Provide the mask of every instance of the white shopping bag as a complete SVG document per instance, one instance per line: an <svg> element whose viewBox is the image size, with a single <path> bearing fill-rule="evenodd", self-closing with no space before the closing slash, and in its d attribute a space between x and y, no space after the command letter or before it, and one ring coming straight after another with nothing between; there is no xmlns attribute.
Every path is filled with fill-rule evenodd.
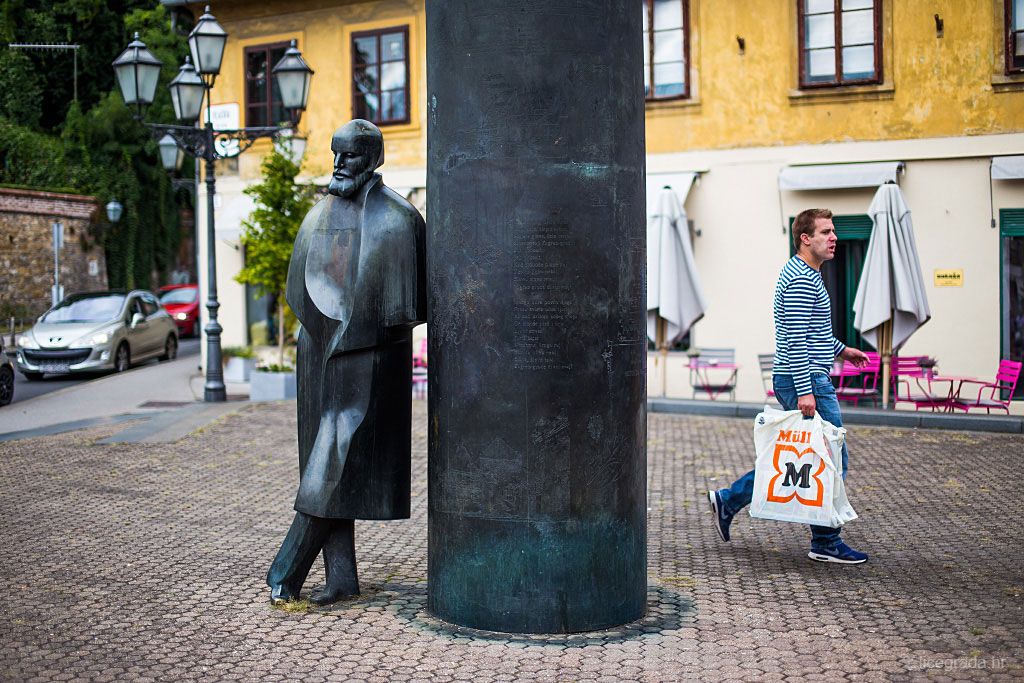
<svg viewBox="0 0 1024 683"><path fill-rule="evenodd" d="M847 499L841 471L841 456L846 430L826 422L816 413L813 419L804 420L800 411L780 411L767 406L754 420L754 441L757 454L754 485L750 513L752 517L832 527L838 527L858 517Z"/></svg>

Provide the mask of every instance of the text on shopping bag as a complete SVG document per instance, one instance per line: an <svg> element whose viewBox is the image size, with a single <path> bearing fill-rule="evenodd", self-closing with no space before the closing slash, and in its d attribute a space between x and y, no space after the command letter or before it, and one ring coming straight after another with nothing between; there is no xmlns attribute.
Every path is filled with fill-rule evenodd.
<svg viewBox="0 0 1024 683"><path fill-rule="evenodd" d="M824 500L824 483L820 478L826 467L824 461L817 455L812 447L801 449L791 444L810 444L812 433L808 431L790 430L780 430L774 447L773 464L775 472L769 482L766 501L776 503L787 503L795 499L800 504L811 507L821 507ZM812 473L816 462L818 468ZM805 457L807 461L801 462Z"/></svg>

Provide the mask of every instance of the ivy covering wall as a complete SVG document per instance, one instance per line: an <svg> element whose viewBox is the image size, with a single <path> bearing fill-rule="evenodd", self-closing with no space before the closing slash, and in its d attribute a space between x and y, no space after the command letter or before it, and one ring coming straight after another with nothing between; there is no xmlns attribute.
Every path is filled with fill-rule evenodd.
<svg viewBox="0 0 1024 683"><path fill-rule="evenodd" d="M147 128L137 122L117 91L111 63L136 33L164 64L155 102L144 115L147 121L174 123L167 85L187 53L187 22L173 28L170 14L156 0L111 2L95 0L0 0L0 143L0 184L35 189L94 195L104 205L113 198L124 204L123 215L118 223L110 224L104 213L98 217L91 237L104 246L111 288L152 288L166 283L174 265L180 234L177 202L168 177L160 163L156 144ZM9 43L80 43L77 103L74 99L73 60L70 52L19 51L5 46ZM182 176L191 176L191 164L183 164Z"/></svg>

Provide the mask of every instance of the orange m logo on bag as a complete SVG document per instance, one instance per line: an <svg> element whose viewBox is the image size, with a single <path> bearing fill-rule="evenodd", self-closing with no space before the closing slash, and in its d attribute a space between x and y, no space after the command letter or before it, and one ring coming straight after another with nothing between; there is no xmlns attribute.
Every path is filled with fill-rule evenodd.
<svg viewBox="0 0 1024 683"><path fill-rule="evenodd" d="M825 469L825 462L818 457L818 468L812 475L811 471L815 452L812 447L800 451L796 446L784 443L776 443L773 458L773 466L776 472L768 483L767 501L775 503L787 503L795 499L801 504L812 507L822 507L824 494L824 485L819 477ZM783 478L781 488L796 487L789 495L782 495L776 487L779 478ZM780 466L780 456L786 453L792 453L797 457L784 463L785 471ZM817 489L813 497L804 497L800 490ZM796 463L807 454L813 457L798 468ZM812 479L815 485L810 484Z"/></svg>

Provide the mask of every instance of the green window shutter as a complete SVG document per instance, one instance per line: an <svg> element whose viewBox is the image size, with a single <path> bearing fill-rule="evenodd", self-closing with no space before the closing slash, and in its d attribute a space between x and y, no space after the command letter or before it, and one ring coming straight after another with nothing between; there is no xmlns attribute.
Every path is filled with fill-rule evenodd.
<svg viewBox="0 0 1024 683"><path fill-rule="evenodd" d="M866 214L855 214L851 215L837 215L833 217L833 223L836 230L837 238L841 240L854 239L866 240L870 238L872 227L872 222L870 216Z"/></svg>
<svg viewBox="0 0 1024 683"><path fill-rule="evenodd" d="M1016 236L1024 236L1024 209L1000 209L999 215L1000 221L1001 236L1007 237Z"/></svg>

